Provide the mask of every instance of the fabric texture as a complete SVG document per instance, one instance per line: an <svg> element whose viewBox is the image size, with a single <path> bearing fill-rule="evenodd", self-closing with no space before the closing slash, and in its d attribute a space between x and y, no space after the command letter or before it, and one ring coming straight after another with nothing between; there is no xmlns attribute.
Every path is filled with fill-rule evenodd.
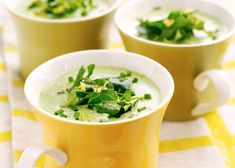
<svg viewBox="0 0 235 168"><path fill-rule="evenodd" d="M201 118L192 121L182 122L163 122L161 127L160 158L159 168L235 168L235 39L230 47L224 59L223 67L231 82L233 98L224 106ZM1 35L0 40L0 72L0 168L13 168L13 163L16 165L19 158L24 150L30 145L40 143L42 134L40 127L36 120L31 108L26 101L23 91L24 84L18 73L18 65L19 59L14 27L8 15L6 15L0 4L0 20L4 26L4 31L0 28ZM113 41L110 48L115 49L123 49L120 39L116 31L113 29L112 36ZM43 157L38 160L36 167L43 168L45 160Z"/></svg>

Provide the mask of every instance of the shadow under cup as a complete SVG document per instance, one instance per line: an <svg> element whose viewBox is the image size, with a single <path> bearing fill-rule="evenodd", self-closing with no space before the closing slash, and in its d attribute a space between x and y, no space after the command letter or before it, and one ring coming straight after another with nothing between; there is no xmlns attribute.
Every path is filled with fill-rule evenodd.
<svg viewBox="0 0 235 168"><path fill-rule="evenodd" d="M52 58L62 54L75 51L93 49L103 49L108 48L110 26L112 22L113 14L115 10L120 4L121 0L108 0L112 5L105 11L101 13L91 17L83 18L54 19L50 19L28 16L17 10L17 5L23 0L5 0L5 3L13 18L16 27L18 38L18 45L20 57L20 72L24 79L27 77L32 70L42 63Z"/></svg>
<svg viewBox="0 0 235 168"><path fill-rule="evenodd" d="M44 142L45 144L62 150L68 154L68 162L63 168L108 168L112 167L119 168L156 168L158 163L158 155L159 131L161 122L165 111L174 91L174 83L172 77L164 67L154 61L142 56L136 54L124 52L103 50L92 50L68 54L64 56L56 58L41 65L32 72L26 80L25 89L26 98L34 108L35 114L39 122L43 129L44 135ZM46 81L59 73L65 72L69 70L76 69L82 65L86 66L94 62L98 66L121 67L139 73L143 74L154 82L159 88L162 99L161 103L157 105L153 110L146 114L131 119L127 119L106 123L97 123L74 121L57 117L43 110L39 105L38 98L41 90L45 85ZM55 168L60 168L51 157L46 157L46 167Z"/></svg>
<svg viewBox="0 0 235 168"><path fill-rule="evenodd" d="M175 93L165 115L164 119L169 120L189 120L194 119L207 112L205 111L199 115L193 115L192 110L200 103L207 103L216 101L218 95L217 95L215 86L210 81L207 88L200 92L195 89L195 78L203 72L210 70L221 69L222 67L223 57L231 41L235 28L235 20L233 15L226 9L211 2L199 0L167 0L169 1L161 0L157 1L151 0L145 1L138 1L127 4L118 10L115 17L116 26L118 28L127 51L133 52L147 56L157 61L167 68L174 78L175 84ZM183 9L198 9L204 13L212 16L221 20L222 24L227 27L228 33L222 37L210 43L203 44L181 45L167 44L146 40L138 37L129 30L134 29L135 25L129 24L140 15L139 11L150 11L155 6L161 6L162 8ZM229 97L229 93L227 93L227 97Z"/></svg>

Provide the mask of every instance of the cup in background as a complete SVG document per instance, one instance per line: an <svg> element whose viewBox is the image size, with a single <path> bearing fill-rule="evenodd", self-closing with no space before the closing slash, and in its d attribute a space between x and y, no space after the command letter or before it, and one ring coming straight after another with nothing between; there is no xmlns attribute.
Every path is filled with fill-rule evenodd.
<svg viewBox="0 0 235 168"><path fill-rule="evenodd" d="M34 109L35 114L39 122L43 129L44 135L44 144L33 146L26 150L19 162L18 168L32 168L38 157L43 153L47 153L56 159L61 166L66 163L66 153L68 158L67 164L62 168L108 168L112 167L119 168L156 168L158 163L158 155L159 131L161 122L165 111L174 91L174 83L172 78L168 71L162 66L156 62L148 58L132 53L118 51L100 50L92 50L90 51L84 51L67 54L63 56L55 58L41 65L32 72L27 79L25 85L25 94L27 99ZM98 66L121 67L139 73L143 74L158 86L162 99L161 103L156 105L154 109L148 113L134 118L117 121L98 123L75 121L57 117L41 108L39 104L39 95L41 90L46 84L48 80L61 73L78 68L83 65L85 66L94 62ZM55 168L61 167L50 157L46 157L46 167Z"/></svg>
<svg viewBox="0 0 235 168"><path fill-rule="evenodd" d="M226 103L230 96L230 86L227 77L221 69L222 65L223 57L230 43L235 30L235 18L232 12L226 8L210 1L200 0L166 0L139 0L130 2L123 6L116 12L115 23L120 33L126 49L128 51L141 54L156 60L168 69L174 78L176 89L172 100L165 115L164 119L169 120L189 120L194 119ZM202 12L220 20L224 26L228 29L228 33L214 41L208 43L192 44L184 44L180 45L174 44L168 44L150 41L139 37L129 30L134 30L133 20L137 18L142 13L150 11L157 6L164 8L181 9L197 9Z"/></svg>
<svg viewBox="0 0 235 168"><path fill-rule="evenodd" d="M23 0L5 0L5 5L10 12L13 18L16 28L18 36L18 45L20 57L20 72L24 79L25 79L32 70L42 63L56 56L70 52L81 50L94 49L104 49L108 47L109 37L109 32L110 26L112 22L114 12L121 3L121 0L109 0L109 2L113 4L105 11L96 15L83 18L50 19L35 17L24 14L17 9L17 5Z"/></svg>

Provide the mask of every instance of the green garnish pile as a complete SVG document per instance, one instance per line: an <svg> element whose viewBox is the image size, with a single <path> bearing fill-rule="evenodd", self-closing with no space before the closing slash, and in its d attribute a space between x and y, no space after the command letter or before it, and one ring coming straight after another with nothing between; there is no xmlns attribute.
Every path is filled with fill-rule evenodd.
<svg viewBox="0 0 235 168"><path fill-rule="evenodd" d="M215 32L205 30L205 22L199 18L195 16L194 17L195 10L177 10L170 12L170 13L167 18L166 18L162 20L152 21L141 19L140 18L140 23L138 29L138 34L139 36L153 41L169 43L182 43L186 40L196 36L195 35L194 32L195 30L204 32L205 33L211 38L214 40L217 38L216 35L218 30L214 31Z"/></svg>
<svg viewBox="0 0 235 168"><path fill-rule="evenodd" d="M138 82L138 78L132 77L132 71L122 72L116 77L109 77L92 79L90 78L95 68L95 64L91 64L86 67L86 69L83 65L80 69L75 79L72 76L68 77L68 80L70 87L64 90L57 93L58 95L62 94L66 94L67 100L63 106L58 111L54 112L55 115L66 118L68 117L64 112L64 108L68 108L74 112L73 116L75 120L79 120L80 114L80 107L85 107L89 109L94 110L98 113L107 113L109 118L119 118L123 114L129 112L134 108L139 112L143 111L147 109L147 107L141 107L137 109L136 105L138 101L149 100L151 99L151 95L147 93L141 97L136 96L134 91L131 88L132 85Z"/></svg>
<svg viewBox="0 0 235 168"><path fill-rule="evenodd" d="M32 12L35 15L41 17L51 18L58 19L66 17L74 13L78 10L79 11L81 16L87 16L90 10L91 10L95 7L93 1L94 0L33 0L31 4L28 6L28 10Z"/></svg>

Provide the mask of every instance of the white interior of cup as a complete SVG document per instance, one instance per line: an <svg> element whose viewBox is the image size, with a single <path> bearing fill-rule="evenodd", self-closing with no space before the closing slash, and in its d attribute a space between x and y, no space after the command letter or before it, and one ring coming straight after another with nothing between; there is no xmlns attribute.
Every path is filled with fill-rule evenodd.
<svg viewBox="0 0 235 168"><path fill-rule="evenodd" d="M101 66L118 67L123 68L139 73L144 74L148 78L154 82L159 88L162 100L160 104L156 104L156 108L153 111L157 110L166 104L171 98L173 94L174 90L174 83L172 78L168 71L161 65L154 61L148 58L132 53L118 51L102 50L89 50L87 51L82 51L68 54L53 59L41 65L32 72L27 79L25 85L25 94L27 99L30 103L34 107L38 110L54 117L56 116L44 111L39 104L39 98L40 92L46 85L48 81L59 74L64 73L70 70L79 69L83 65L85 66L93 63L97 66ZM78 123L78 121L67 120L65 121L74 122ZM104 123L97 123L100 124L106 124ZM121 122L125 120L123 120L117 122ZM87 123L85 122L79 122L82 123ZM131 118L127 120L132 120ZM112 123L117 123L116 122L111 122ZM139 118L137 117L132 119ZM61 118L61 120L65 120ZM149 113L145 114L148 115Z"/></svg>
<svg viewBox="0 0 235 168"><path fill-rule="evenodd" d="M203 0L136 0L138 1L134 1L130 2L117 10L115 17L115 22L117 27L123 32L134 38L137 38L138 40L142 40L149 43L162 45L173 46L197 46L211 44L225 39L232 36L235 31L235 17L233 13L227 8L218 4L209 1ZM139 18L140 15L152 10L155 7L167 8L174 9L195 9L203 13L211 16L217 19L228 29L228 33L225 35L211 42L200 44L191 44L181 45L167 44L149 41L142 38L137 37L135 33L136 29L135 25L133 25L133 21Z"/></svg>
<svg viewBox="0 0 235 168"><path fill-rule="evenodd" d="M20 10L17 10L17 9L19 6L27 8L27 5L33 0L4 0L4 3L8 10L17 15L23 18L30 20L42 22L53 22L57 23L66 22L75 22L88 20L97 18L108 14L112 12L116 9L118 8L122 1L123 0L108 0L109 3L112 4L108 9L103 12L99 13L96 15L84 17L76 18L57 19L52 19L36 17L31 16L24 13Z"/></svg>

